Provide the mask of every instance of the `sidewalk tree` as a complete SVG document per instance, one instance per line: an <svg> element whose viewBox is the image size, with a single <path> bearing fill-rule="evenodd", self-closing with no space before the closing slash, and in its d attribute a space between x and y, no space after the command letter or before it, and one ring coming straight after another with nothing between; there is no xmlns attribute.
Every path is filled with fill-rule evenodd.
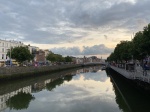
<svg viewBox="0 0 150 112"><path fill-rule="evenodd" d="M11 52L10 49L7 53L7 57L8 55L10 58L10 54L11 54L11 58L14 59L21 64L25 61L28 60L29 61L33 59L33 57L28 48L29 47L18 46L20 47L11 48Z"/></svg>
<svg viewBox="0 0 150 112"><path fill-rule="evenodd" d="M132 41L133 43L133 50L134 48L133 53L134 57L139 60L144 58L145 53L143 51L143 47L142 47L145 43L144 44L143 32L140 31L136 33L135 36Z"/></svg>
<svg viewBox="0 0 150 112"><path fill-rule="evenodd" d="M143 33L143 42L144 42L142 46L143 53L144 51L146 53L146 55L150 55L150 50L148 49L150 45L150 24L148 24L145 28L144 26Z"/></svg>
<svg viewBox="0 0 150 112"><path fill-rule="evenodd" d="M108 60L112 60L113 58L114 62L116 60L122 61L120 60L129 60L133 58L135 59L142 60L148 56L150 56L150 52L149 48L150 44L150 24L147 25L147 26L143 28L143 31L140 31L135 34L134 38L130 41L122 41L118 44L117 45L114 50L114 53L110 54L110 56L106 59Z"/></svg>
<svg viewBox="0 0 150 112"><path fill-rule="evenodd" d="M115 60L121 61L122 60L126 60L126 61L132 58L132 46L133 46L131 41L122 41L118 44L117 45L115 48L114 52L113 56L114 55L116 59Z"/></svg>

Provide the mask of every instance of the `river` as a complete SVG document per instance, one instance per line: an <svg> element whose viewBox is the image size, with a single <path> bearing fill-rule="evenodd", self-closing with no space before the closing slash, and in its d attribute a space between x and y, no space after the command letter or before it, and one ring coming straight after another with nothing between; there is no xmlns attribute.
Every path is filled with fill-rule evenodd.
<svg viewBox="0 0 150 112"><path fill-rule="evenodd" d="M150 111L149 103L150 99L142 92L138 89L131 85L125 80L121 77L117 77L118 74L110 70L106 72L105 70L101 70L101 66L95 66L93 67L81 68L59 72L51 74L40 76L30 78L22 79L16 81L2 82L0 84L0 111L3 112L61 112L146 112Z"/></svg>

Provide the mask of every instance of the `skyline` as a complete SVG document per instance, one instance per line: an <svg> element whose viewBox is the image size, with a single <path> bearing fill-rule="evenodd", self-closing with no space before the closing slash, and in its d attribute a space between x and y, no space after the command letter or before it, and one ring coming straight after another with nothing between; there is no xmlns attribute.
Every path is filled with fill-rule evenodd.
<svg viewBox="0 0 150 112"><path fill-rule="evenodd" d="M118 43L122 40L131 40L133 37L133 33L140 31L142 31L144 26L148 24L150 20L149 13L150 15L150 1L148 0L113 0L50 0L30 0L26 1L22 0L0 0L0 19L1 23L0 28L0 38L3 39L21 41L26 44L36 46L42 49L50 49L52 52L64 55L77 56L83 55L87 56L91 55L95 55L106 58L113 50Z"/></svg>

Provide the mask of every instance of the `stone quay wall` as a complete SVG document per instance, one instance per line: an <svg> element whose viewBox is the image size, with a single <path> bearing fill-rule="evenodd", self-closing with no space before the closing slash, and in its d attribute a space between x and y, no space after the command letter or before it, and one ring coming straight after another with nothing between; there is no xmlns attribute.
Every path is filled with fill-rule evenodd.
<svg viewBox="0 0 150 112"><path fill-rule="evenodd" d="M40 66L36 67L32 66L28 67L29 66L25 67L1 67L0 70L0 81L4 81L9 80L18 79L26 77L31 77L32 75L32 77L36 76L45 75L52 72L56 72L58 71L70 69L75 68L82 67L82 65L81 64L75 65L71 65L71 64L69 65L63 65L47 66Z"/></svg>
<svg viewBox="0 0 150 112"><path fill-rule="evenodd" d="M103 65L99 63L100 64L91 63L93 64L89 63L91 64L66 64L62 65L46 66L36 66L38 67L33 66L19 67L0 67L0 81L7 80L17 79L25 77L29 77L33 76L33 77L35 76L44 75L54 72L56 72L69 69L77 68L81 67L90 66Z"/></svg>
<svg viewBox="0 0 150 112"><path fill-rule="evenodd" d="M4 75L8 75L21 74L30 74L35 73L33 74L37 73L48 72L57 71L65 69L73 68L77 67L81 67L81 65L57 65L53 66L40 66L36 67L32 66L22 67L4 67L0 68L0 76Z"/></svg>

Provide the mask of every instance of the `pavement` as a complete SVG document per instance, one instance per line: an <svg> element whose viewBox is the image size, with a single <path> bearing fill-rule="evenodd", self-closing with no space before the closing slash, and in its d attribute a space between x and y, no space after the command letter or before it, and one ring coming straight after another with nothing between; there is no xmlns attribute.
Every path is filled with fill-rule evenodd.
<svg viewBox="0 0 150 112"><path fill-rule="evenodd" d="M124 76L125 77L129 79L135 80L136 79L149 83L150 83L150 70L146 70L145 72L141 66L135 66L135 70L134 71L130 71L123 69L113 66L110 67L113 69Z"/></svg>

